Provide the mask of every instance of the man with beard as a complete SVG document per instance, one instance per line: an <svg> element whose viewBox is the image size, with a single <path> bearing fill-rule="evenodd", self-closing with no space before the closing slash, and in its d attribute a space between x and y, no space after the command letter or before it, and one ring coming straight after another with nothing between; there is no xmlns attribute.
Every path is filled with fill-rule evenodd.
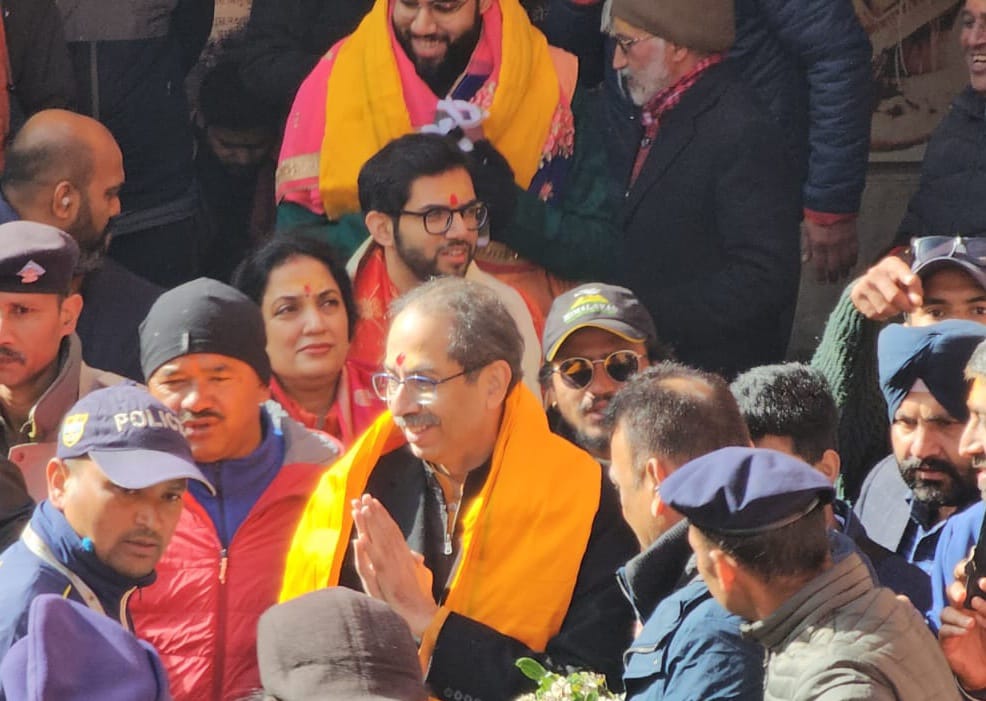
<svg viewBox="0 0 986 701"><path fill-rule="evenodd" d="M782 360L787 345L798 291L800 198L798 179L792 171L781 130L725 57L734 39L734 4L732 0L613 0L612 9L613 65L637 109L631 110L608 94L606 134L612 184L623 196L619 217L626 253L618 277L621 284L634 291L681 362L730 377L753 366Z"/></svg>
<svg viewBox="0 0 986 701"><path fill-rule="evenodd" d="M349 355L374 368L382 363L388 323L387 310L394 299L436 276L464 277L493 289L507 308L524 338L523 370L525 383L538 393L537 374L540 362L540 345L528 308L518 292L480 269L473 260L481 238L488 242L489 206L477 197L464 153L448 139L432 134L409 134L394 140L367 161L359 173L358 190L365 223L372 236L356 251L349 264L359 316L353 334Z"/></svg>
<svg viewBox="0 0 986 701"><path fill-rule="evenodd" d="M87 363L137 380L141 380L137 326L162 290L103 255L109 240L110 221L120 212L119 192L124 180L122 155L111 133L99 121L63 110L51 109L37 113L26 122L7 150L5 168L0 179L0 223L22 219L47 224L65 232L74 238L80 250L79 262L72 283L72 291L81 294L85 302L75 330L82 341L83 357Z"/></svg>
<svg viewBox="0 0 986 701"><path fill-rule="evenodd" d="M159 578L131 606L137 632L160 652L176 701L199 701L203 699L239 699L259 687L255 632L260 615L275 603L283 574L282 564L302 509L324 469L338 456L336 446L288 418L273 414L260 405L267 399L271 370L266 351L265 326L259 307L246 295L218 281L200 278L162 294L140 327L141 361L150 393L180 417L195 461L215 491L193 482L184 497L185 507L173 539L157 569Z"/></svg>
<svg viewBox="0 0 986 701"><path fill-rule="evenodd" d="M938 539L947 519L971 505L977 497L975 474L968 456L960 454L959 443L968 414L965 402L966 386L963 369L976 346L986 337L986 326L963 320L951 320L924 327L908 327L896 324L884 328L878 339L878 361L881 388L887 405L893 453L875 466L864 482L855 511L870 538L878 544L898 553L930 575Z"/></svg>
<svg viewBox="0 0 986 701"><path fill-rule="evenodd" d="M493 290L466 280L445 276L419 286L397 301L387 338L384 371L374 376L374 388L389 408L334 467L326 472L306 507L288 555L281 601L327 586L341 585L363 590L391 605L408 624L416 639L433 698L510 700L534 686L514 665L518 657L535 656L551 668L586 667L606 674L611 683L619 684L622 652L628 643L632 616L612 573L635 552L633 537L602 485L605 477L591 456L549 431L539 399L520 383L522 340L511 318Z"/></svg>
<svg viewBox="0 0 986 701"><path fill-rule="evenodd" d="M548 45L517 0L379 0L357 29L328 52L301 85L288 118L278 166L277 191L280 223L334 223L357 209L357 179L360 166L390 140L413 131L454 128L460 122L475 148L476 191L490 206L493 244L479 254L482 267L525 292L543 316L559 291L559 283L544 271L569 279L606 279L621 262L615 207L605 176L606 151L580 92L576 93L577 62L573 56ZM439 101L466 101L479 108L472 117ZM343 227L333 226L329 236L336 241Z"/></svg>
<svg viewBox="0 0 986 701"><path fill-rule="evenodd" d="M544 363L540 375L548 409L549 424L553 431L586 450L601 462L608 462L610 435L602 416L612 397L633 374L655 362L668 359L670 355L660 344L650 315L629 289L600 283L587 283L565 293L555 299L547 317L543 337Z"/></svg>

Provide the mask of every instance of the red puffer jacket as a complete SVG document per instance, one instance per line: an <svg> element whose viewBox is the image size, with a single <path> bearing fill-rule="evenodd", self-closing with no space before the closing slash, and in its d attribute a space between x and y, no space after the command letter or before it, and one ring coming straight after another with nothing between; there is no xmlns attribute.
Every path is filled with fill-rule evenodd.
<svg viewBox="0 0 986 701"><path fill-rule="evenodd" d="M285 558L300 516L327 463L338 455L335 449L314 438L312 433L291 421L282 422L288 446L283 467L237 529L225 554L213 523L203 507L188 492L185 496L185 508L169 547L157 568L158 577L156 583L134 594L129 604L137 635L156 647L166 668L175 701L235 701L260 688L256 654L256 629L259 616L276 602L282 582Z"/></svg>

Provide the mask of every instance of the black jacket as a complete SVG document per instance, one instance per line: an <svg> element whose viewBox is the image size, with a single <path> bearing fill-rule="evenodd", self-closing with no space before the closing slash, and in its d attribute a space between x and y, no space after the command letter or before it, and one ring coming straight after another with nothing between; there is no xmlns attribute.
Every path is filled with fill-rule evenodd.
<svg viewBox="0 0 986 701"><path fill-rule="evenodd" d="M75 72L80 110L104 123L116 139L123 153L126 181L120 195L124 213L153 208L181 199L191 188L193 141L184 86L185 76L198 59L212 26L214 0L134 0L124 3L117 0L60 0L59 5ZM173 220L192 214L189 210Z"/></svg>
<svg viewBox="0 0 986 701"><path fill-rule="evenodd" d="M2 4L3 16L11 74L10 89L13 132L28 117L38 111L51 108L74 109L76 97L75 77L73 73L60 16L53 0L4 0Z"/></svg>
<svg viewBox="0 0 986 701"><path fill-rule="evenodd" d="M986 97L968 86L953 101L948 112L929 140L922 165L919 188L912 197L898 231L896 245L906 245L911 236L941 234L986 235L986 198L982 197L986 189Z"/></svg>
<svg viewBox="0 0 986 701"><path fill-rule="evenodd" d="M621 220L626 251L620 283L634 291L654 317L659 337L671 345L682 362L730 376L754 366L782 360L788 339L799 282L799 195L779 131L728 62L711 67L664 117L639 178L624 196ZM623 108L618 96L605 90L603 106L614 182L626 187L642 133L637 116Z"/></svg>
<svg viewBox="0 0 986 701"><path fill-rule="evenodd" d="M803 186L803 205L813 210L832 213L857 213L866 175L872 105L871 43L855 14L852 0L736 0L736 42L730 52L747 83L751 85L782 129Z"/></svg>

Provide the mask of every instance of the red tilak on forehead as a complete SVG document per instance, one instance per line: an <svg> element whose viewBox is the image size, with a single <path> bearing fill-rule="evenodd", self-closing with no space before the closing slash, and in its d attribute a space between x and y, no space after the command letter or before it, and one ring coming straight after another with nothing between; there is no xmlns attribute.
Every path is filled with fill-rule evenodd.
<svg viewBox="0 0 986 701"><path fill-rule="evenodd" d="M311 296L311 285L307 283L305 284L304 285L304 294L307 296Z"/></svg>
<svg viewBox="0 0 986 701"><path fill-rule="evenodd" d="M399 353L396 359L396 363L398 366L402 366L404 362L406 357L404 353Z"/></svg>
<svg viewBox="0 0 986 701"><path fill-rule="evenodd" d="M457 195L453 193L449 197L449 202L450 206L457 206L459 201Z"/></svg>

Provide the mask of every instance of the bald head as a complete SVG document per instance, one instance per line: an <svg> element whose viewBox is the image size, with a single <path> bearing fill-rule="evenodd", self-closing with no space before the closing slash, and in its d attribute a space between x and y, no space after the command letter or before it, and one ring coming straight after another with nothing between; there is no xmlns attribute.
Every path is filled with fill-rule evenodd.
<svg viewBox="0 0 986 701"><path fill-rule="evenodd" d="M87 253L97 255L104 247L106 229L110 218L119 213L119 190L123 183L123 163L121 151L110 131L97 120L64 110L51 109L38 112L26 122L7 149L5 169L0 184L4 196L22 219L36 221L60 228L75 238L83 252L83 261L89 260Z"/></svg>
<svg viewBox="0 0 986 701"><path fill-rule="evenodd" d="M86 188L91 177L94 154L101 150L119 150L111 134L101 123L88 117L63 110L52 109L40 112L31 117L20 130L7 150L7 163L2 179L3 189L6 193L8 188L19 191L52 187L59 181L68 181L78 188Z"/></svg>

